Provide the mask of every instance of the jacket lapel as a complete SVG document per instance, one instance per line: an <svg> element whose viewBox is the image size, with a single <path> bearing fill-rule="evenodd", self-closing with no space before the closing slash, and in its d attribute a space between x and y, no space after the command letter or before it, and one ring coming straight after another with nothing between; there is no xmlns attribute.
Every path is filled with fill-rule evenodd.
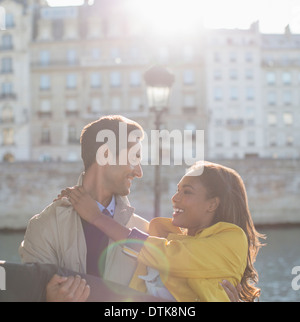
<svg viewBox="0 0 300 322"><path fill-rule="evenodd" d="M116 198L116 206L114 216L114 220L124 226L126 226L129 220L130 219L134 212L134 208L130 206L127 197L115 196ZM109 241L109 245L107 249L106 263L105 268L104 278L107 279L109 275L109 274L112 270L114 265L116 265L115 260L115 258L122 250L119 245L119 243L117 243L110 239Z"/></svg>
<svg viewBox="0 0 300 322"><path fill-rule="evenodd" d="M58 237L58 243L60 247L59 261L59 265L78 272L82 273L86 273L86 262L87 248L82 225L81 220L77 213L76 213L68 199L64 198L60 200L60 205L56 209L56 214ZM83 174L81 174L78 180L77 185L82 185L82 178Z"/></svg>

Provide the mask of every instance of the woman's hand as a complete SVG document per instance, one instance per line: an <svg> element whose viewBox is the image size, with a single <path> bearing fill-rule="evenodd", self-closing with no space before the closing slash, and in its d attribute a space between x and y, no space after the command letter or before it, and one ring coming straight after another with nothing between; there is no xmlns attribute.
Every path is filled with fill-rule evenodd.
<svg viewBox="0 0 300 322"><path fill-rule="evenodd" d="M117 241L126 239L131 231L131 230L115 221L109 216L105 216L100 210L98 206L96 201L88 194L82 186L74 186L76 187L66 189L67 194L70 201L73 207L80 217L96 227L113 240Z"/></svg>
<svg viewBox="0 0 300 322"><path fill-rule="evenodd" d="M54 199L53 202L57 201L65 197L67 198L68 196L68 190L73 189L71 188L67 188L63 190L62 190L60 194L56 196L58 197Z"/></svg>
<svg viewBox="0 0 300 322"><path fill-rule="evenodd" d="M68 198L70 201L75 210L79 215L81 218L92 224L94 224L96 220L101 214L101 213L96 201L88 194L82 186L74 186L76 187L68 188L65 190Z"/></svg>

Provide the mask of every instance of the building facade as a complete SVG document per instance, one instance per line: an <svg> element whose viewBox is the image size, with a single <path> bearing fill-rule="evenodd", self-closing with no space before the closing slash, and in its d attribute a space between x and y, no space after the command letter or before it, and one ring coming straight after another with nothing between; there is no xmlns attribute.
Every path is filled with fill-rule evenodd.
<svg viewBox="0 0 300 322"><path fill-rule="evenodd" d="M205 130L205 159L241 159L249 157L270 158L299 158L300 95L298 89L300 81L300 35L294 35L287 29L283 35L265 35L260 33L258 23L253 24L248 30L198 30L188 35L165 36L155 34L150 26L134 18L126 5L128 1L108 0L96 0L92 6L86 0L84 5L77 7L49 7L45 1L31 0L26 1L6 0L0 2L6 13L6 30L1 30L0 73L1 94L0 99L0 161L22 161L26 160L41 161L80 161L79 137L83 126L105 114L120 114L138 121L149 135L154 126L154 116L147 103L146 88L142 73L155 62L166 66L176 75L168 111L163 118L163 128L170 130L189 130L192 134L190 139L195 146L195 130ZM172 162L182 158L175 144L171 148Z"/></svg>
<svg viewBox="0 0 300 322"><path fill-rule="evenodd" d="M5 24L0 31L0 128L0 161L29 160L31 157L30 130L31 97L30 76L30 65L31 19L30 15L21 1L6 1L0 2L0 5L4 13L5 19Z"/></svg>

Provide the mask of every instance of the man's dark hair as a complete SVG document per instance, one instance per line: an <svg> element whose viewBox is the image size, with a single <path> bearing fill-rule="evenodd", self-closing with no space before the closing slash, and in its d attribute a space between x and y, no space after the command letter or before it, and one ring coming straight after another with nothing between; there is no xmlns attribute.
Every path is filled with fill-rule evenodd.
<svg viewBox="0 0 300 322"><path fill-rule="evenodd" d="M119 151L119 123L126 123L127 127L127 140L129 134L134 130L139 130L142 135L138 139L143 139L144 132L142 127L136 122L132 120L126 118L120 115L107 115L109 116L104 116L97 120L89 124L84 127L81 133L80 141L81 145L81 155L84 165L86 171L96 160L96 156L98 149L106 142L97 142L96 138L99 131L104 130L109 130L115 133L116 140L116 150L117 156Z"/></svg>

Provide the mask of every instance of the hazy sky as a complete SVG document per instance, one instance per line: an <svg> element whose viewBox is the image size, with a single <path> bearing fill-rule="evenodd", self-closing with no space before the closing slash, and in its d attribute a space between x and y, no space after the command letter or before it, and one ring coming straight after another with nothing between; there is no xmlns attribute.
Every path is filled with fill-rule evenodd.
<svg viewBox="0 0 300 322"><path fill-rule="evenodd" d="M258 20L260 21L260 31L266 33L283 33L284 28L289 24L293 33L300 33L300 0L130 0L135 2L135 8L137 13L150 19L157 19L159 25L168 21L168 28L172 28L173 24L178 26L178 18L184 24L188 24L195 20L202 20L203 24L206 28L228 28L232 29L237 28L245 29L249 28L250 24ZM82 4L83 0L47 0L50 5L78 5Z"/></svg>

